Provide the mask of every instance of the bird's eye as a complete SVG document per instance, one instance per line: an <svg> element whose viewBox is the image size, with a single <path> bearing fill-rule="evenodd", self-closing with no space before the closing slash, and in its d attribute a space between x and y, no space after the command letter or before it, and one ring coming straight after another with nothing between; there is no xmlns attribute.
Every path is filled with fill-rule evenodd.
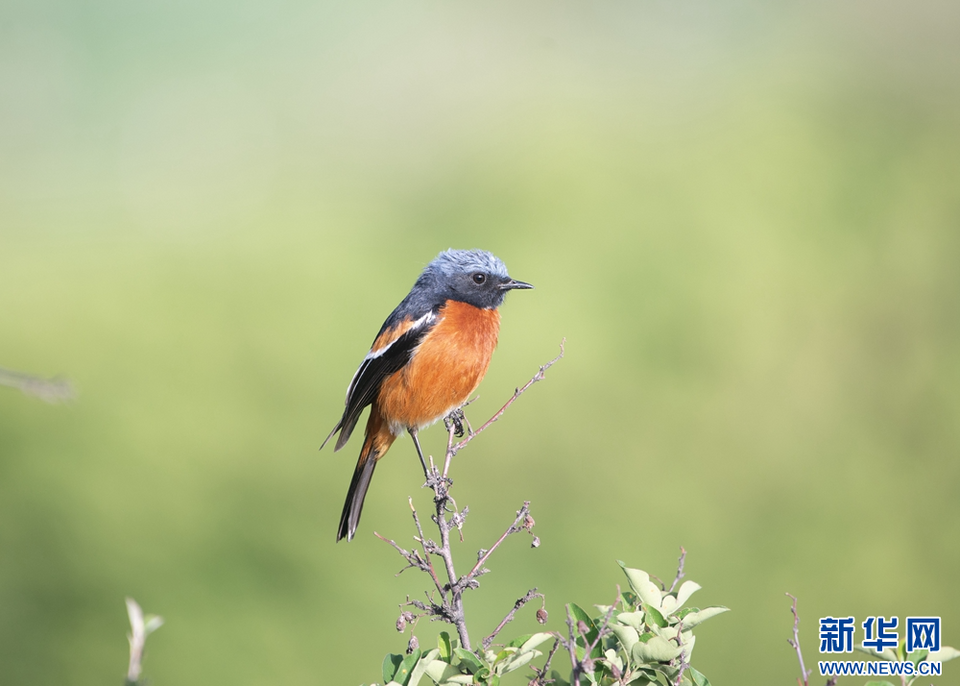
<svg viewBox="0 0 960 686"><path fill-rule="evenodd" d="M483 284L486 280L485 274L481 273L476 273L471 277L475 283L479 285Z"/></svg>

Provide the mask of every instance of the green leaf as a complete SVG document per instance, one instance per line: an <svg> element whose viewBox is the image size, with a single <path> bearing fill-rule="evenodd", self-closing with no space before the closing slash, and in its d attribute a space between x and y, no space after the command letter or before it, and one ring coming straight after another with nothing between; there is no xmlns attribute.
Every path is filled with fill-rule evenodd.
<svg viewBox="0 0 960 686"><path fill-rule="evenodd" d="M678 607L677 601L675 596L668 594L662 597L660 609L661 613L665 615L671 615Z"/></svg>
<svg viewBox="0 0 960 686"><path fill-rule="evenodd" d="M625 666L624 660L621 656L623 653L622 649L619 653L615 648L609 648L604 653L604 657L602 661L597 661L597 664L603 664L612 669L614 667L623 673ZM629 651L627 651L625 656L629 656Z"/></svg>
<svg viewBox="0 0 960 686"><path fill-rule="evenodd" d="M423 675L427 673L428 666L434 663L442 665L447 665L443 661L436 659L439 654L439 649L432 649L421 657L412 670L406 686L417 686Z"/></svg>
<svg viewBox="0 0 960 686"><path fill-rule="evenodd" d="M865 682L864 686L896 686L890 682L886 681L878 681L874 680L874 681Z"/></svg>
<svg viewBox="0 0 960 686"><path fill-rule="evenodd" d="M452 647L449 634L448 632L440 632L438 639L439 658L449 663L452 655Z"/></svg>
<svg viewBox="0 0 960 686"><path fill-rule="evenodd" d="M721 613L729 611L729 608L721 606L712 606L696 612L692 612L683 616L682 623L683 630L687 630L700 624L708 619Z"/></svg>
<svg viewBox="0 0 960 686"><path fill-rule="evenodd" d="M678 590L677 595L677 607L683 607L692 594L701 589L701 586L695 582L688 580L683 583Z"/></svg>
<svg viewBox="0 0 960 686"><path fill-rule="evenodd" d="M518 648L527 640L531 637L531 633L526 635L522 635L514 639L507 643L504 647L509 647Z"/></svg>
<svg viewBox="0 0 960 686"><path fill-rule="evenodd" d="M691 666L688 665L686 672L690 675L694 685L697 686L712 686L707 678L707 677Z"/></svg>
<svg viewBox="0 0 960 686"><path fill-rule="evenodd" d="M646 622L648 626L654 624L663 629L669 625L659 610L644 603L643 608L646 615Z"/></svg>
<svg viewBox="0 0 960 686"><path fill-rule="evenodd" d="M532 649L528 651L519 651L512 654L504 660L498 666L497 673L503 675L515 671L524 667L534 659L542 654L539 650Z"/></svg>
<svg viewBox="0 0 960 686"><path fill-rule="evenodd" d="M670 678L666 674L659 670L654 671L656 683L662 686L672 686Z"/></svg>
<svg viewBox="0 0 960 686"><path fill-rule="evenodd" d="M640 636L639 640L633 647L631 651L631 656L636 661L645 663L660 662L667 662L677 657L681 651L681 647L655 634L650 633Z"/></svg>
<svg viewBox="0 0 960 686"><path fill-rule="evenodd" d="M880 652L870 648L866 648L861 645L855 645L854 648L855 651L864 653L880 659L891 661L897 661L897 656L892 648L887 648Z"/></svg>
<svg viewBox="0 0 960 686"><path fill-rule="evenodd" d="M382 674L384 683L393 681L397 670L403 661L403 655L399 654L387 654L384 659L382 666Z"/></svg>
<svg viewBox="0 0 960 686"><path fill-rule="evenodd" d="M907 659L914 664L915 668L918 663L923 661L926 657L929 652L928 650L923 649L914 651L907 656Z"/></svg>
<svg viewBox="0 0 960 686"><path fill-rule="evenodd" d="M576 622L584 622L588 628L586 636L578 639L578 644L582 644L582 648L586 649L587 646L595 642L599 632L593 621L584 610L574 603L571 603L566 606ZM590 655L591 658L599 658L602 654L599 640Z"/></svg>
<svg viewBox="0 0 960 686"><path fill-rule="evenodd" d="M574 603L567 604L567 606L574 620L584 622L588 627L590 631L596 631L596 627L592 618L580 607Z"/></svg>
<svg viewBox="0 0 960 686"><path fill-rule="evenodd" d="M164 622L163 618L159 616L151 614L147 614L144 619L144 632L145 636L148 636L162 626Z"/></svg>
<svg viewBox="0 0 960 686"><path fill-rule="evenodd" d="M441 659L435 659L429 662L422 660L420 664L425 664L423 673L437 684L454 683L458 683L450 679L462 676L466 678L466 683L470 683L474 680L472 675L461 675L460 671L456 667Z"/></svg>
<svg viewBox="0 0 960 686"><path fill-rule="evenodd" d="M608 626L617 638L626 654L630 656L633 646L639 641L639 635L636 629L630 626L626 626L616 623L612 623Z"/></svg>
<svg viewBox="0 0 960 686"><path fill-rule="evenodd" d="M631 627L639 632L644 630L644 614L641 610L634 612L624 612L617 615L616 620L621 624Z"/></svg>
<svg viewBox="0 0 960 686"><path fill-rule="evenodd" d="M618 561L626 575L629 583L634 592L639 596L642 601L646 604L659 609L662 601L662 594L659 588L654 583L650 581L649 574L642 570L634 569L626 567L622 561Z"/></svg>
<svg viewBox="0 0 960 686"><path fill-rule="evenodd" d="M517 654L517 648L513 647L504 647L500 652L494 655L491 653L487 653L487 662L494 666L506 660L512 655Z"/></svg>
<svg viewBox="0 0 960 686"><path fill-rule="evenodd" d="M459 659L461 665L471 674L477 674L483 666L482 664L475 654L463 648L455 648L454 653Z"/></svg>
<svg viewBox="0 0 960 686"><path fill-rule="evenodd" d="M520 652L526 652L531 651L535 648L553 637L552 633L543 632L539 632L528 637L527 640L520 645Z"/></svg>
<svg viewBox="0 0 960 686"><path fill-rule="evenodd" d="M399 683L403 686L407 686L412 671L421 657L421 650L417 649L403 659L401 663L393 677L393 680Z"/></svg>
<svg viewBox="0 0 960 686"><path fill-rule="evenodd" d="M960 657L960 651L954 648L947 646L942 646L939 651L930 652L927 656L926 661L931 662L937 661L944 662Z"/></svg>

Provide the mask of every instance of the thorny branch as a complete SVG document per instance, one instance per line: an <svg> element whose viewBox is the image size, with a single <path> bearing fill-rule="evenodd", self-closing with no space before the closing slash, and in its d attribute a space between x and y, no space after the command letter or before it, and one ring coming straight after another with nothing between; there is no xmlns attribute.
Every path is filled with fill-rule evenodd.
<svg viewBox="0 0 960 686"><path fill-rule="evenodd" d="M420 547L408 551L393 541L377 534L379 538L394 547L408 564L398 574L412 567L429 575L437 592L427 594L427 602L408 599L405 605L421 611L419 616L404 610L397 622L398 630L403 631L406 625L424 616L456 626L462 648L472 650L464 614L462 597L465 590L479 587L478 578L490 571L483 565L509 535L526 531L533 537L531 547L539 547L539 538L531 533L535 522L530 514L529 501L524 502L512 523L489 549L480 549L477 555L477 562L467 574L460 576L456 571L450 544L450 531L455 528L460 532L470 508L459 509L449 492L453 482L448 476L451 459L466 445L500 418L517 399L535 383L544 379L547 370L564 356L565 339L561 342L558 356L541 366L536 374L523 386L515 390L514 394L493 416L477 429L473 430L460 407L444 420L449 434L442 473L430 460L431 465L425 486L434 491L434 513L430 518L439 532L439 542L426 538L417 512L410 499L411 512L417 531L416 540ZM534 588L516 602L514 607L492 633L480 642L483 649L488 648L505 625L511 621L518 610L535 597L544 597ZM432 561L433 556L442 561L447 580L441 580ZM546 622L546 611L542 608L537 614L538 621ZM465 437L457 443L454 441L465 433ZM416 639L411 637L411 646Z"/></svg>

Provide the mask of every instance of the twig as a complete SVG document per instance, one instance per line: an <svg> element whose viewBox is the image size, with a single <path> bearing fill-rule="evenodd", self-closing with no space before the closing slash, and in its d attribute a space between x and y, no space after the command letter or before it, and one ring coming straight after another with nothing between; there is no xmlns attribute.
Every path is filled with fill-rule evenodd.
<svg viewBox="0 0 960 686"><path fill-rule="evenodd" d="M571 677L571 684L575 686L580 686L580 673L582 670L582 666L576 655L576 640L572 615L568 605L567 610L566 622L568 629L568 640L564 641L565 646L568 651L573 669Z"/></svg>
<svg viewBox="0 0 960 686"><path fill-rule="evenodd" d="M72 400L77 395L70 381L59 376L48 379L37 376L0 368L0 385L15 388L27 395L33 396L52 404Z"/></svg>
<svg viewBox="0 0 960 686"><path fill-rule="evenodd" d="M565 339L564 337L560 344L560 353L554 358L540 367L539 371L523 386L515 390L513 396L486 422L478 428L470 433L457 443L448 448L448 459L454 456L470 442L499 419L512 404L527 390L534 384L544 379L546 370L564 357Z"/></svg>
<svg viewBox="0 0 960 686"><path fill-rule="evenodd" d="M607 610L602 623L598 630L598 633L596 637L589 647L589 652L591 652L607 633L607 629L611 618L621 597L621 590L618 583L616 598Z"/></svg>
<svg viewBox="0 0 960 686"><path fill-rule="evenodd" d="M428 572L436 587L442 594L444 590L437 576L430 557L430 553L435 547L434 543L425 539L417 512L413 505L412 498L408 498L408 502L418 534L417 540L420 542L424 553L424 557L428 567Z"/></svg>
<svg viewBox="0 0 960 686"><path fill-rule="evenodd" d="M689 662L687 660L687 656L682 649L682 636L683 626L682 621L677 624L677 633L676 640L679 646L681 646L680 661L680 666L674 686L681 686L684 673L689 666ZM682 568L684 551L681 557L680 567ZM671 592L673 588L671 585Z"/></svg>
<svg viewBox="0 0 960 686"><path fill-rule="evenodd" d="M798 631L799 617L797 610L797 598L789 593L784 594L792 599L792 604L791 611L794 617L793 632L793 638L787 641L796 651L802 674L802 678L798 678L798 686L808 686L808 681L811 671L806 670L799 641L799 635Z"/></svg>
<svg viewBox="0 0 960 686"><path fill-rule="evenodd" d="M678 569L677 574L674 580L669 589L669 593L673 591L679 581L685 576L684 571L684 564L685 562L686 552L682 545L680 548L681 552L678 563Z"/></svg>
<svg viewBox="0 0 960 686"><path fill-rule="evenodd" d="M489 648L495 638L499 633L509 622L513 620L516 613L528 602L535 598L544 599L544 595L537 592L537 588L535 587L516 601L513 607L501 621L491 634L484 638L481 643L482 649L485 650Z"/></svg>
<svg viewBox="0 0 960 686"><path fill-rule="evenodd" d="M541 668L531 667L536 676L530 683L529 686L546 686L547 682L552 684L553 680L546 680L545 678L553 658L561 644L562 640L559 634L554 633L555 641L549 652L546 660Z"/></svg>
<svg viewBox="0 0 960 686"><path fill-rule="evenodd" d="M471 570L464 578L464 582L474 579L478 576L482 576L486 572L482 568L483 565L491 555L509 535L530 529L525 523L529 517L529 501L525 501L522 507L518 512L513 524L507 529L493 545L489 550L482 551L475 566Z"/></svg>
<svg viewBox="0 0 960 686"><path fill-rule="evenodd" d="M131 629L128 639L130 648L130 656L126 683L130 685L138 683L140 678L146 638L164 623L160 616L149 615L145 617L140 605L133 599L128 597L126 603Z"/></svg>

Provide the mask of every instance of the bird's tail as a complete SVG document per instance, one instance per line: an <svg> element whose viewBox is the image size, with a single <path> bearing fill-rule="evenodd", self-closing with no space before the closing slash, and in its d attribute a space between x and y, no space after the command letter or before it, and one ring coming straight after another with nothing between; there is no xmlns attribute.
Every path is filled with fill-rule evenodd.
<svg viewBox="0 0 960 686"><path fill-rule="evenodd" d="M375 456L359 461L350 484L341 516L337 537L337 541L347 538L348 542L353 538L359 522L366 494L371 481L377 461Z"/></svg>
<svg viewBox="0 0 960 686"><path fill-rule="evenodd" d="M352 540L358 526L364 502L377 462L387 450L395 439L377 409L372 407L367 426L365 438L343 507L337 537L338 542L343 539Z"/></svg>

